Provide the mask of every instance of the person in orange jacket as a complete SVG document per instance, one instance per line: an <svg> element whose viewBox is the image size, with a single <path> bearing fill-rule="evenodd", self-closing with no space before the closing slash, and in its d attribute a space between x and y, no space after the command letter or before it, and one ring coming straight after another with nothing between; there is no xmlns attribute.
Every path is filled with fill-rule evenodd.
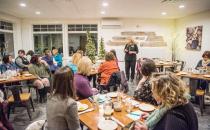
<svg viewBox="0 0 210 130"><path fill-rule="evenodd" d="M105 58L105 62L104 62L99 66L98 73L100 73L101 74L100 79L101 77L100 82L100 84L103 85L107 85L108 81L109 81L110 77L112 74L112 73L120 71L119 70L119 68L116 62L114 54L112 52L108 52L107 54L106 52Z"/></svg>

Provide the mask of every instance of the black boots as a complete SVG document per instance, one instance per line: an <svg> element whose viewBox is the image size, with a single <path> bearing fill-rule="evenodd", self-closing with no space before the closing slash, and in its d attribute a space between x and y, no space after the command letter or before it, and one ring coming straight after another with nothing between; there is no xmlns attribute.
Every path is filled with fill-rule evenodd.
<svg viewBox="0 0 210 130"><path fill-rule="evenodd" d="M45 86L44 88L40 89L38 89L39 95L40 95L39 102L42 103L46 102L47 98L47 90Z"/></svg>

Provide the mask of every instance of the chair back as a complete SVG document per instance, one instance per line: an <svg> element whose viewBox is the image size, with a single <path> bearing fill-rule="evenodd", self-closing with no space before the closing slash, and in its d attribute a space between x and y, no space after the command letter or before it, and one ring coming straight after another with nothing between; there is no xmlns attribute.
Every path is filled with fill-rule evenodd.
<svg viewBox="0 0 210 130"><path fill-rule="evenodd" d="M9 86L9 88L11 91L14 99L14 103L18 103L21 102L20 93L21 89L20 88L22 87L14 85L13 86Z"/></svg>
<svg viewBox="0 0 210 130"><path fill-rule="evenodd" d="M121 83L121 88L126 94L129 90L129 88L128 84L124 71L120 71Z"/></svg>
<svg viewBox="0 0 210 130"><path fill-rule="evenodd" d="M180 71L182 71L184 68L186 63L185 62L185 61L176 60L176 61L178 64L177 66L176 64L175 70Z"/></svg>

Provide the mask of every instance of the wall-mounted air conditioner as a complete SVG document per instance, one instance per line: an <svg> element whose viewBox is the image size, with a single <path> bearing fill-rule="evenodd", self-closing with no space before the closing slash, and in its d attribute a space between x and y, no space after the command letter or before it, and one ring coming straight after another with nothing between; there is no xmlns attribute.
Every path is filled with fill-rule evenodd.
<svg viewBox="0 0 210 130"><path fill-rule="evenodd" d="M101 25L102 29L118 29L122 27L122 21L121 21L118 19L102 19L101 21Z"/></svg>

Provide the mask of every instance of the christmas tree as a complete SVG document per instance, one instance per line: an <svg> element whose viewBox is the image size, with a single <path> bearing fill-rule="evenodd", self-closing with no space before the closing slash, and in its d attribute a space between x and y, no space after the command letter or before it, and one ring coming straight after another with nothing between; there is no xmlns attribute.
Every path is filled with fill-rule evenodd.
<svg viewBox="0 0 210 130"><path fill-rule="evenodd" d="M89 32L88 30L86 35L87 35L86 53L86 54L90 59L92 62L93 63L95 63L95 59L96 51L95 45L93 41L90 33Z"/></svg>
<svg viewBox="0 0 210 130"><path fill-rule="evenodd" d="M104 59L105 55L104 41L102 37L100 41L99 52L99 59Z"/></svg>

